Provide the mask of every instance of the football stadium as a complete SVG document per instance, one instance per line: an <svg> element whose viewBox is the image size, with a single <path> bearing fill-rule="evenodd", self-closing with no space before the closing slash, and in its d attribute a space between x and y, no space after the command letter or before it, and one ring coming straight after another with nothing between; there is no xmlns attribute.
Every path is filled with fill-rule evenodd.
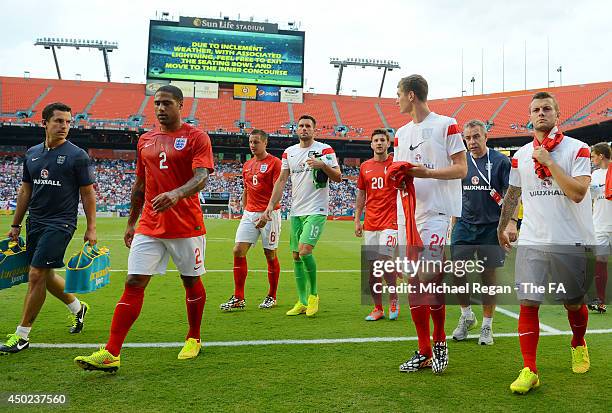
<svg viewBox="0 0 612 413"><path fill-rule="evenodd" d="M612 240L612 78L585 66L606 66L610 30L591 40L590 55L564 44L548 32L540 32L538 57L521 33L527 22L503 20L501 7L495 18L507 33L494 52L483 45L453 45L457 59L430 52L416 59L391 47L380 47L379 55L336 32L308 11L301 22L282 6L282 15L251 17L247 6L222 12L178 4L173 12L148 4L129 20L147 33L128 39L129 29L99 31L67 22L19 29L25 61L0 66L0 263L0 410L146 411L610 411L612 316L607 309L612 291L608 278ZM383 44L386 37L400 37L401 29L375 30L367 11L341 1L348 16L337 24L359 32L348 20L363 23L366 34ZM576 26L612 10L604 1L577 12ZM443 6L401 6L432 21ZM545 23L568 22L571 3L563 2ZM497 78L493 83L485 72L485 53L496 54ZM73 8L73 15L89 16L93 26L114 24ZM539 84L528 80L535 66L547 77ZM448 69L431 71L419 59ZM2 46L0 56L9 56L9 46Z"/></svg>

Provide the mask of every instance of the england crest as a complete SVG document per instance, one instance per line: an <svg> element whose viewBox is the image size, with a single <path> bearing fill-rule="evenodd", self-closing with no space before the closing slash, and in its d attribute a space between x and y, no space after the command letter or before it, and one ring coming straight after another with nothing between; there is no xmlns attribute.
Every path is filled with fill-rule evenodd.
<svg viewBox="0 0 612 413"><path fill-rule="evenodd" d="M183 137L180 137L175 139L174 146L175 149L180 151L181 150L185 148L187 143L187 138Z"/></svg>
<svg viewBox="0 0 612 413"><path fill-rule="evenodd" d="M64 164L65 160L66 160L66 156L64 155L58 155L56 161L58 165L60 165Z"/></svg>
<svg viewBox="0 0 612 413"><path fill-rule="evenodd" d="M261 173L265 173L266 172L268 168L268 164L261 164L260 167L260 171Z"/></svg>

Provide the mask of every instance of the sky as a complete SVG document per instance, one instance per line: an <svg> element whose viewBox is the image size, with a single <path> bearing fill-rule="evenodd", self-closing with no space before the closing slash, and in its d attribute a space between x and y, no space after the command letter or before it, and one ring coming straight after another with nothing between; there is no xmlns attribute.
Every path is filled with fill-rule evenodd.
<svg viewBox="0 0 612 413"><path fill-rule="evenodd" d="M0 0L3 12L0 16L0 76L23 76L26 70L35 78L57 78L51 52L33 44L37 37L54 37L96 39L119 42L119 49L110 54L111 79L116 82L145 83L145 75L149 21L164 10L172 16L214 17L227 16L232 19L263 21L267 19L285 29L289 21L295 21L306 34L305 55L305 91L335 94L337 71L329 62L329 57L397 60L402 68L387 74L382 97L395 97L398 79L417 72L428 79L431 99L459 96L464 89L466 94L485 94L514 90L543 88L551 81L551 86L558 86L560 81L557 67L562 66L562 85L612 81L612 26L608 23L612 10L612 2L604 0L558 1L434 0L427 1L407 0L351 1L311 0L307 2L248 0L218 2L138 0L29 1ZM106 81L102 55L98 50L63 48L57 51L63 78ZM341 95L377 96L383 71L372 68L349 68L344 70Z"/></svg>

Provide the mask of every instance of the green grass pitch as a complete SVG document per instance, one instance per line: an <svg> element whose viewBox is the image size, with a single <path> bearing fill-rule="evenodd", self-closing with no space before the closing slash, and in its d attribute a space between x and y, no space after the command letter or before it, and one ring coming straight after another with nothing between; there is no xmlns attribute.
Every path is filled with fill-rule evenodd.
<svg viewBox="0 0 612 413"><path fill-rule="evenodd" d="M315 250L319 273L320 311L314 318L288 317L283 314L297 301L294 281L288 246L289 226L284 221L279 254L281 269L277 308L266 310L256 308L267 293L266 267L260 243L247 256L250 271L246 286L247 309L239 312L223 313L217 307L233 293L232 248L238 221L206 220L207 232L206 267L210 272L203 278L207 293L203 325L203 351L197 359L185 362L176 360L179 348L124 348L119 373L83 372L71 361L77 355L90 354L95 348L43 348L34 346L41 343L93 344L106 342L114 307L123 290L128 251L122 241L125 219L98 218L98 237L100 244L110 247L113 270L111 284L92 294L79 296L92 306L83 333L73 336L68 333L68 310L50 294L30 334L32 348L16 355L0 357L0 395L39 393L65 394L69 400L65 411L302 411L577 411L609 410L612 333L587 335L592 365L588 374L578 375L571 373L568 335L541 336L538 357L542 387L523 397L510 394L508 387L522 367L517 337L496 337L494 346L478 346L475 339L457 343L449 341L450 368L440 377L426 371L410 374L399 373L398 366L416 350L416 341L378 341L362 343L226 345L236 341L416 337L406 300L403 296L400 319L395 322L384 320L369 324L363 320L372 307L360 305L360 241L353 236L353 222L328 222L321 242ZM126 343L168 343L183 341L187 328L184 294L177 272L153 278L146 292L142 313L127 337ZM20 318L26 285L0 291L0 334L12 333ZM540 310L541 322L561 331L570 330L563 307L547 305ZM516 319L496 312L493 333L516 333ZM589 329L611 329L612 315L590 314ZM460 313L457 306L447 307L447 336L453 331ZM85 222L81 222L67 253L74 253L80 246ZM24 411L24 406L11 406L0 400L0 410ZM9 228L9 217L1 217L0 228ZM27 411L49 410L41 406L28 406ZM517 313L517 305L502 307ZM472 306L480 320L480 306Z"/></svg>

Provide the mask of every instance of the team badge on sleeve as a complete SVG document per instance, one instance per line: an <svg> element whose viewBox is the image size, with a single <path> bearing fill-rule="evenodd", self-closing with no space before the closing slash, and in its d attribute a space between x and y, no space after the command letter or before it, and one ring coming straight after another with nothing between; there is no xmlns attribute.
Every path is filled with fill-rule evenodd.
<svg viewBox="0 0 612 413"><path fill-rule="evenodd" d="M268 164L261 164L260 167L260 171L261 173L265 173L266 172L268 168Z"/></svg>
<svg viewBox="0 0 612 413"><path fill-rule="evenodd" d="M183 137L180 137L175 139L174 146L175 149L180 151L181 150L185 148L187 143L187 138Z"/></svg>

